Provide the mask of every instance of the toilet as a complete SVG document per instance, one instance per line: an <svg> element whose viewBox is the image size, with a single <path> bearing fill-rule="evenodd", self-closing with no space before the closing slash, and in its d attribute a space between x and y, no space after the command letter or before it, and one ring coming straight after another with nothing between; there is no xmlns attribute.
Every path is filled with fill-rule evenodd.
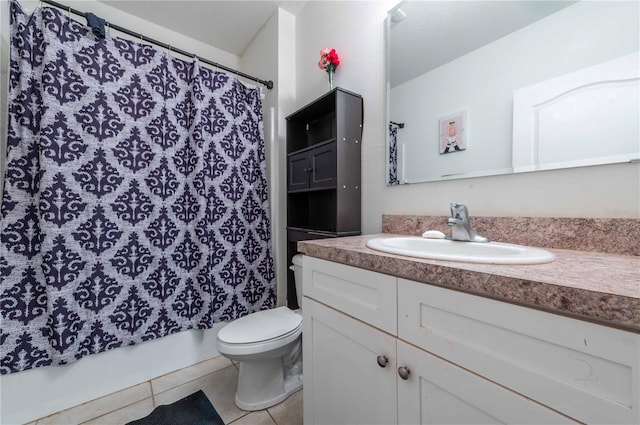
<svg viewBox="0 0 640 425"><path fill-rule="evenodd" d="M299 310L293 311L286 307L278 308L256 312L233 321L223 327L218 334L216 344L218 352L229 359L239 362L238 384L235 399L236 405L241 409L249 411L265 409L281 402L302 387L302 317ZM298 254L292 258L298 305L302 306L302 255Z"/></svg>

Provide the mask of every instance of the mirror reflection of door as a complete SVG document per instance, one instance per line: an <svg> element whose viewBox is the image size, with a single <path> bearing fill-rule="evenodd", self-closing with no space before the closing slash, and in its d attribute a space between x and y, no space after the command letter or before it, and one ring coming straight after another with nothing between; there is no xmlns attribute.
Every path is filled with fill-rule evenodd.
<svg viewBox="0 0 640 425"><path fill-rule="evenodd" d="M404 1L390 12L387 19L388 49L388 120L406 124L396 135L396 184L410 183L509 173L514 172L513 159L528 141L514 132L514 97L518 91L638 52L640 43L640 2L618 1ZM584 133L563 133L562 137L588 143L613 144L612 150L619 151L627 149L616 147L618 142L637 147L630 155L592 158L587 154L592 150L586 146L578 151L579 158L569 158L528 169L516 167L516 172L626 161L640 158L639 142L629 137L640 132L638 120L625 124L638 131L626 131L623 137L598 125L607 123L606 117L583 103L578 117L591 123L590 134L616 134L616 137L584 137ZM466 150L441 153L441 119L462 111L466 112L465 134ZM634 104L619 97L610 99L622 113L634 114L624 106ZM543 154L550 158L556 156L561 147L557 144ZM560 114L565 112L548 108L543 113ZM590 112L603 119L586 118ZM387 172L394 164L388 156ZM636 64L630 72L637 72L640 65ZM580 128L569 125L562 131ZM393 184L389 171L386 182Z"/></svg>

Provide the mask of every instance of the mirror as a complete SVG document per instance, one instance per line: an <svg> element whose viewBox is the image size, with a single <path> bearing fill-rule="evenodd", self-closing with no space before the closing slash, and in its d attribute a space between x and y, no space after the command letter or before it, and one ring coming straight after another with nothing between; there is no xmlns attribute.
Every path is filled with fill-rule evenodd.
<svg viewBox="0 0 640 425"><path fill-rule="evenodd" d="M387 184L392 185L611 163L636 161L640 158L639 61L640 6L639 2L607 1L407 1L402 2L389 12L387 20L387 110L389 129L387 136Z"/></svg>

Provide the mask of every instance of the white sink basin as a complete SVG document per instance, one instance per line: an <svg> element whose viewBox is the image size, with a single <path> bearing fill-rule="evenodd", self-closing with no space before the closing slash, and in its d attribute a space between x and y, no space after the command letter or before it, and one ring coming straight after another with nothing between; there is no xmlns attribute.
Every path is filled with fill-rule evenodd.
<svg viewBox="0 0 640 425"><path fill-rule="evenodd" d="M420 258L476 263L503 264L539 264L551 262L555 260L554 254L542 249L496 242L483 243L454 241L445 239L432 239L420 237L389 237L372 239L366 243L369 248L389 253Z"/></svg>

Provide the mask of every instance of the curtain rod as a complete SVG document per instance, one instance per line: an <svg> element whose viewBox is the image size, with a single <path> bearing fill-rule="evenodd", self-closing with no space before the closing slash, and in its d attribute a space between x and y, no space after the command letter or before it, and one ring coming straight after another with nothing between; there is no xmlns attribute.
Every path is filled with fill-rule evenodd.
<svg viewBox="0 0 640 425"><path fill-rule="evenodd" d="M139 39L146 42L151 43L169 50L183 55L189 57L197 58L204 63L236 75L265 85L267 89L271 90L275 84L270 80L263 80L258 78L228 67L174 47L170 45L148 37L115 24L107 22L107 27L111 28ZM63 10L82 16L86 18L86 14L83 12L52 0L39 0L42 2L56 7Z"/></svg>
<svg viewBox="0 0 640 425"><path fill-rule="evenodd" d="M389 121L390 123L390 124L398 126L400 128L404 128L405 124L403 123L398 123L393 121Z"/></svg>

